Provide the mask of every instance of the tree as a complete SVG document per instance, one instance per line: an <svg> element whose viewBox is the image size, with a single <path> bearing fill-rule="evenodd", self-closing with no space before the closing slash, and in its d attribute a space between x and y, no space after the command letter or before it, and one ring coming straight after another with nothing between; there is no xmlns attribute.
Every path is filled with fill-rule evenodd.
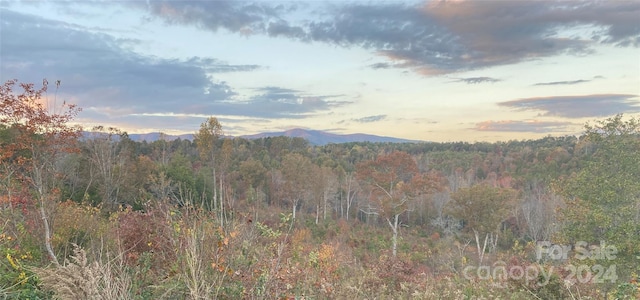
<svg viewBox="0 0 640 300"><path fill-rule="evenodd" d="M60 158L66 153L78 151L76 143L81 131L81 127L69 125L80 110L74 105L65 103L60 107L49 107L47 99L43 97L48 87L48 82L43 79L43 86L36 91L33 84L21 83L22 93L17 95L12 91L18 80L10 80L0 87L0 126L10 129L12 133L11 140L0 145L0 162L13 171L17 178L28 185L37 200L40 214L44 229L44 244L50 259L57 265L58 261L51 245L52 229L49 220L48 205L55 204L59 194L60 180L63 174L57 169ZM57 88L61 82L57 81Z"/></svg>
<svg viewBox="0 0 640 300"><path fill-rule="evenodd" d="M217 189L216 185L217 181L216 176L216 145L217 141L223 133L221 124L219 122L216 117L209 117L206 121L202 123L198 132L193 137L202 160L208 163L212 171L212 182L213 198L211 202L208 206L209 209L217 209ZM222 223L223 201L221 200L219 209L221 220Z"/></svg>
<svg viewBox="0 0 640 300"><path fill-rule="evenodd" d="M556 229L556 212L561 203L561 197L555 194L546 187L542 186L538 181L529 184L525 189L522 203L520 209L526 228L526 234L534 241L548 241Z"/></svg>
<svg viewBox="0 0 640 300"><path fill-rule="evenodd" d="M108 128L106 129L102 126L97 126L93 128L93 136L86 141L85 146L89 153L90 161L92 166L97 172L98 177L101 181L100 189L102 196L102 202L106 210L114 210L118 202L119 194L125 179L126 166L130 163L128 160L128 155L124 155L123 149L121 149L119 139L124 137L124 133L115 128ZM92 182L91 178L88 186Z"/></svg>
<svg viewBox="0 0 640 300"><path fill-rule="evenodd" d="M585 132L580 143L589 143L592 153L582 169L565 179L555 183L556 191L565 198L566 204L560 215L563 222L562 238L566 242L586 241L593 244L604 242L617 248L618 266L637 266L640 253L640 186L638 179L640 172L640 120L633 118L625 121L621 114L592 124L585 125ZM628 275L634 270L618 270L620 276Z"/></svg>
<svg viewBox="0 0 640 300"><path fill-rule="evenodd" d="M231 191L231 186L227 182L227 174L229 170L232 158L233 152L233 141L230 139L224 139L221 148L219 152L219 184L220 206L221 213L220 214L223 219L226 217L225 212L225 207L224 203L227 202L227 210L232 210L234 201L233 193Z"/></svg>
<svg viewBox="0 0 640 300"><path fill-rule="evenodd" d="M318 167L310 161L310 159L298 153L288 153L283 157L281 169L282 176L284 181L281 192L284 199L289 201L292 206L292 218L296 219L296 211L298 207L302 202L310 197L312 188L311 173Z"/></svg>
<svg viewBox="0 0 640 300"><path fill-rule="evenodd" d="M342 171L341 174L342 189L345 199L345 206L346 214L343 210L342 200L340 204L341 216L346 215L346 220L349 220L349 217L352 205L353 205L356 199L359 189L355 176L353 172L346 172Z"/></svg>
<svg viewBox="0 0 640 300"><path fill-rule="evenodd" d="M426 175L419 173L416 162L410 155L405 152L395 151L390 154L378 156L377 160L371 160L360 163L356 166L357 173L357 177L370 191L369 206L364 212L367 214L372 214L380 216L385 220L390 227L393 233L392 240L392 248L393 256L397 255L397 242L400 224L399 220L399 216L408 211L410 207L409 202L421 194L430 193L437 189L437 181L432 174Z"/></svg>
<svg viewBox="0 0 640 300"><path fill-rule="evenodd" d="M320 167L316 165L313 165L310 171L309 169L312 182L312 196L315 202L316 218L315 222L318 224L322 210L322 219L326 221L327 213L327 209L330 199L337 191L337 181L332 169L328 167Z"/></svg>
<svg viewBox="0 0 640 300"><path fill-rule="evenodd" d="M241 163L239 169L239 175L240 179L246 187L247 201L254 204L254 217L257 222L258 218L259 205L261 201L263 192L263 187L266 181L266 175L267 171L260 161L250 158Z"/></svg>
<svg viewBox="0 0 640 300"><path fill-rule="evenodd" d="M452 216L464 222L463 231L468 233L472 233L475 238L479 259L479 263L482 263L488 241L495 248L497 243L500 226L512 210L513 205L518 193L513 189L493 187L487 184L477 184L470 187L461 188L451 194L451 199L448 204L448 209ZM485 235L483 246L480 245L480 235Z"/></svg>

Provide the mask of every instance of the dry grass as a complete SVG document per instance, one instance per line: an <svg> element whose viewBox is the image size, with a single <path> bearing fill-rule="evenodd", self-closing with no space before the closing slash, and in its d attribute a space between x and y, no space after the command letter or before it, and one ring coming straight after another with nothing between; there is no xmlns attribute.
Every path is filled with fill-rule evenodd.
<svg viewBox="0 0 640 300"><path fill-rule="evenodd" d="M97 261L90 261L87 257L85 250L75 244L73 251L73 255L63 265L46 268L39 268L34 270L41 280L44 289L54 292L54 299L93 299L97 300L120 299L131 299L131 278L124 270L124 264L120 255L114 259L108 260L104 263Z"/></svg>

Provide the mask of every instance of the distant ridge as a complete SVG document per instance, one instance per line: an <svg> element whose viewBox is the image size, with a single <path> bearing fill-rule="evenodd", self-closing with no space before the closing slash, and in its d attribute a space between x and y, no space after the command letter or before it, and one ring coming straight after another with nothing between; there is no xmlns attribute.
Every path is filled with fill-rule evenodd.
<svg viewBox="0 0 640 300"><path fill-rule="evenodd" d="M297 128L279 132L268 132L250 135L239 136L240 138L251 139L255 139L282 136L303 138L307 140L313 145L324 145L333 143L337 144L341 143L358 142L387 143L421 143L425 141L412 140L358 133L354 134L336 134L318 130L311 130ZM144 141L151 142L163 139L169 141L179 139L193 140L194 134L171 135L158 132L138 134L128 134L129 138L134 141L140 142ZM85 137L89 137L91 133L85 131Z"/></svg>
<svg viewBox="0 0 640 300"><path fill-rule="evenodd" d="M419 143L424 141L409 140L390 137L357 133L355 134L350 134L340 135L318 130L311 130L296 128L290 130L279 132L271 132L240 136L243 138L252 139L281 136L296 137L303 138L309 141L310 144L317 145L324 145L333 143L338 144L338 143L361 142L370 142L374 143L378 142L385 143L383 142L392 143Z"/></svg>
<svg viewBox="0 0 640 300"><path fill-rule="evenodd" d="M151 142L163 139L167 141L172 141L179 138L185 140L193 140L193 134L171 135L165 133L162 137L162 133L158 132L151 132L153 133L137 134L127 134L131 140L140 142L143 141Z"/></svg>
<svg viewBox="0 0 640 300"><path fill-rule="evenodd" d="M152 133L136 134L127 134L130 139L137 142L148 141L146 142L151 142L163 139L167 141L171 141L175 140L179 138L182 139L193 140L193 134L171 135L167 134L163 134L159 132L150 132ZM82 135L84 139L89 139L102 136L106 136L108 133L97 132L93 132L83 131Z"/></svg>

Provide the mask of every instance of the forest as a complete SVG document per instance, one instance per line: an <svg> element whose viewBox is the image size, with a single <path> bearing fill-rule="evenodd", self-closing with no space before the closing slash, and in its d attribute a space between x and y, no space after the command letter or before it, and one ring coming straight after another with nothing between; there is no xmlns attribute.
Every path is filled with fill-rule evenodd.
<svg viewBox="0 0 640 300"><path fill-rule="evenodd" d="M0 86L0 299L518 299L640 299L640 120L620 114L585 124L582 135L498 142L412 143L350 143L315 146L300 138L274 137L251 140L225 137L223 125L213 116L203 121L193 141L180 139L135 142L121 129L104 127L82 128L73 122L81 108L65 103L52 108L47 103L47 84L41 87L12 80Z"/></svg>

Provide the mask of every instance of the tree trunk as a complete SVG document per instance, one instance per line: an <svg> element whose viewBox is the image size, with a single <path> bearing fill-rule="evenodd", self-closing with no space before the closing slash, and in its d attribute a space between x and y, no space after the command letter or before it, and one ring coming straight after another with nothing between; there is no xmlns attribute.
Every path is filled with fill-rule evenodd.
<svg viewBox="0 0 640 300"><path fill-rule="evenodd" d="M326 220L327 214L327 201L328 195L327 197L327 192L326 189L323 195L323 205L324 203L323 212L323 220Z"/></svg>
<svg viewBox="0 0 640 300"><path fill-rule="evenodd" d="M489 238L489 234L486 234L484 240L484 242L481 250L480 245L479 238L479 234L474 228L474 235L475 237L478 254L479 260L479 265L481 265L483 261L485 250L486 252L487 243Z"/></svg>
<svg viewBox="0 0 640 300"><path fill-rule="evenodd" d="M292 219L294 219L295 221L296 215L296 201L293 201L292 210Z"/></svg>
<svg viewBox="0 0 640 300"><path fill-rule="evenodd" d="M48 221L44 205L44 201L41 197L40 202L40 212L44 227L45 241L45 247L50 259L52 260L55 265L59 265L59 263L56 257L51 244L51 230Z"/></svg>
<svg viewBox="0 0 640 300"><path fill-rule="evenodd" d="M392 229L393 234L392 239L392 253L393 257L396 257L397 253L397 244L398 234L399 218L399 214L394 215L394 221L392 224L391 220L387 219L387 220L389 224Z"/></svg>
<svg viewBox="0 0 640 300"><path fill-rule="evenodd" d="M339 200L340 214L340 218L344 218L344 214L343 201L343 195L342 191L340 191L339 196ZM337 215L337 210L336 213Z"/></svg>
<svg viewBox="0 0 640 300"><path fill-rule="evenodd" d="M224 216L225 218L224 211L224 203L223 184L223 177L221 174L219 182L220 186L220 224L222 228L224 225Z"/></svg>
<svg viewBox="0 0 640 300"><path fill-rule="evenodd" d="M214 211L217 207L217 188L216 183L217 185L216 178L216 172L215 168L212 162L213 176L213 198L212 200L213 208L210 207L210 209L214 209Z"/></svg>
<svg viewBox="0 0 640 300"><path fill-rule="evenodd" d="M57 258L53 250L51 243L52 231L49 224L46 212L45 206L46 200L45 183L43 179L43 172L41 168L34 163L33 164L34 175L33 177L34 183L38 193L38 199L40 207L40 212L41 218L43 222L45 239L44 241L46 250L48 255L51 260L55 265L59 265Z"/></svg>
<svg viewBox="0 0 640 300"><path fill-rule="evenodd" d="M355 193L352 193L351 190L351 186L349 183L349 188L347 192L346 207L346 219L349 220L350 211L350 207L352 206L354 198L355 198Z"/></svg>

